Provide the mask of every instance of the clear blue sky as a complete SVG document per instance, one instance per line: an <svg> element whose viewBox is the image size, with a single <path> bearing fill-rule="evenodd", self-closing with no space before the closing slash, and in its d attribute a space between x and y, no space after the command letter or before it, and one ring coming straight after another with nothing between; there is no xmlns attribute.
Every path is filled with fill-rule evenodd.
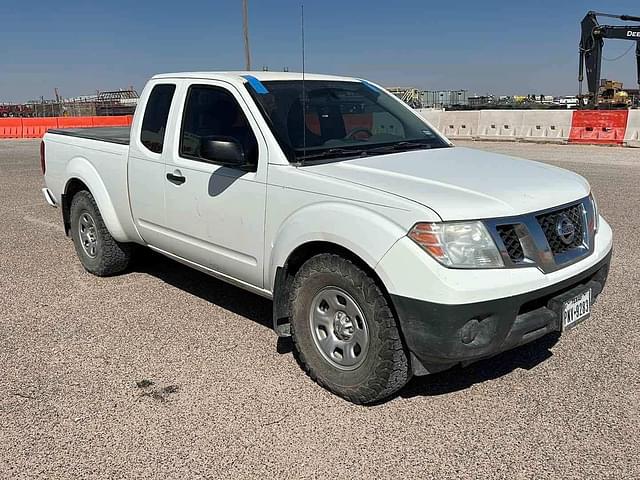
<svg viewBox="0 0 640 480"><path fill-rule="evenodd" d="M307 49L307 71L363 76L389 86L415 86L425 89L467 89L472 93L524 94L531 93L562 94L576 93L578 23L588 9L640 15L639 2L610 0L590 3L575 1L449 1L401 0L381 2L370 0L306 0L305 5ZM64 97L132 86L140 90L148 76L162 71L242 69L243 61L241 0L125 1L31 0L23 2L5 1L0 4L0 101L21 101L41 97L51 98L56 86ZM250 31L254 68L279 70L286 66L292 71L300 69L300 1L281 0L250 0ZM635 87L634 51L615 62L603 62L603 76L623 80L628 87ZM632 42L608 41L605 56L614 57L625 51Z"/></svg>

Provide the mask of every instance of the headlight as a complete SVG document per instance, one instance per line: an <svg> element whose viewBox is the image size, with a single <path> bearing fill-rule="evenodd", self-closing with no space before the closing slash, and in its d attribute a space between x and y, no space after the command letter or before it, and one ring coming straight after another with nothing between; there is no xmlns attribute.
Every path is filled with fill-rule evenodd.
<svg viewBox="0 0 640 480"><path fill-rule="evenodd" d="M598 231L599 223L599 215L597 203L593 194L592 192L589 197L590 201L591 201L594 214L594 233Z"/></svg>
<svg viewBox="0 0 640 480"><path fill-rule="evenodd" d="M442 264L448 267L461 268L495 268L504 266L502 258L494 242L483 223L479 221L472 222L417 223L407 235L435 259Z"/></svg>

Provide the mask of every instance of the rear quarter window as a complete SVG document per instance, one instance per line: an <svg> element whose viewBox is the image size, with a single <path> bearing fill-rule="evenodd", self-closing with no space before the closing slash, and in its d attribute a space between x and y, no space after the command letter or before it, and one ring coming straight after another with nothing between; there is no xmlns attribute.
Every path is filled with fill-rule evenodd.
<svg viewBox="0 0 640 480"><path fill-rule="evenodd" d="M159 84L153 87L148 100L146 106L141 129L141 143L149 150L155 153L162 153L167 122L170 109L176 86L172 84Z"/></svg>

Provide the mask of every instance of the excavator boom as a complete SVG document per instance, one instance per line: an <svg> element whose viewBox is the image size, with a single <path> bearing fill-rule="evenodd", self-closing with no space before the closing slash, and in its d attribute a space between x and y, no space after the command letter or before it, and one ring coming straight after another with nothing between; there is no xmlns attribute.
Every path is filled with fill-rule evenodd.
<svg viewBox="0 0 640 480"><path fill-rule="evenodd" d="M589 106L595 107L598 102L598 92L601 74L602 51L604 44L604 39L616 39L636 41L636 59L637 81L640 86L640 25L623 26L619 25L612 26L608 25L600 25L597 19L598 16L603 17L615 18L626 21L640 22L640 17L628 15L616 15L590 11L585 16L581 22L581 31L579 67L578 79L581 85L584 78L584 71L586 70Z"/></svg>

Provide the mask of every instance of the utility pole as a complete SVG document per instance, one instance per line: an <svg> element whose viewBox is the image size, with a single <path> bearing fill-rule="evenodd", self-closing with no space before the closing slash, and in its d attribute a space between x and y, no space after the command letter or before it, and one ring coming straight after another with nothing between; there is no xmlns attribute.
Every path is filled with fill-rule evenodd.
<svg viewBox="0 0 640 480"><path fill-rule="evenodd" d="M243 28L244 44L245 64L245 68L247 71L251 70L251 59L249 42L248 19L248 0L243 0Z"/></svg>

